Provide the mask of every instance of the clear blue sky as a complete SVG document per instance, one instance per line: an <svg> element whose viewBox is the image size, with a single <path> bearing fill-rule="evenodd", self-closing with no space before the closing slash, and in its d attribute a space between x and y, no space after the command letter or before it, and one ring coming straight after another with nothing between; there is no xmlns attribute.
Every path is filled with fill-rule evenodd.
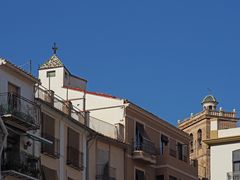
<svg viewBox="0 0 240 180"><path fill-rule="evenodd" d="M205 95L209 93L208 88L210 88L219 101L224 110L230 110L236 108L240 112L240 86L239 79L240 57L240 1L204 0L200 1L192 0L185 1L181 0L132 1L118 0L72 0L68 1L46 0L36 1L32 0L0 1L1 12L0 19L0 56L8 59L18 65L24 64L27 60L32 59L35 69L51 55L51 46L55 40L59 48L58 54L64 63L74 74L89 79L88 89L92 91L104 92L128 99L174 124L179 119L189 116L191 112L195 113L201 110L200 102Z"/></svg>

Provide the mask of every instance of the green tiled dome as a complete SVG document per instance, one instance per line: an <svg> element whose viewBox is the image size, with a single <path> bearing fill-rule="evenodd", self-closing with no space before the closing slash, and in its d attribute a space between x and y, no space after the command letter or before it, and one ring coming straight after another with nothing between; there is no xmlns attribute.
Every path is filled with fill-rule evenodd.
<svg viewBox="0 0 240 180"><path fill-rule="evenodd" d="M211 102L214 103L218 104L217 100L216 99L213 95L208 95L203 99L202 104Z"/></svg>

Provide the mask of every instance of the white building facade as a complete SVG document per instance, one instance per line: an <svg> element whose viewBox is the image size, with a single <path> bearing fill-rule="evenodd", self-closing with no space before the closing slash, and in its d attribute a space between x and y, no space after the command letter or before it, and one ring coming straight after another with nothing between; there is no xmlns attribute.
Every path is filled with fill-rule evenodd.
<svg viewBox="0 0 240 180"><path fill-rule="evenodd" d="M211 138L212 139L204 141L209 145L211 154L210 159L210 164L211 180L239 180L240 178L240 128L235 128L218 130L218 121L214 121L212 122L211 123Z"/></svg>

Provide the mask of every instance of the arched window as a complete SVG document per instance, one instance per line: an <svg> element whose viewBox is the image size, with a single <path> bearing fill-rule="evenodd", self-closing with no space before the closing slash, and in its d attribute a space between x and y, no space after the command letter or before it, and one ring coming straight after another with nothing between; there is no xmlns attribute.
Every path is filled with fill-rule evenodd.
<svg viewBox="0 0 240 180"><path fill-rule="evenodd" d="M194 151L193 146L193 134L191 132L190 137L190 152L192 153Z"/></svg>
<svg viewBox="0 0 240 180"><path fill-rule="evenodd" d="M202 144L202 130L200 128L197 133L197 138L198 146L201 146Z"/></svg>

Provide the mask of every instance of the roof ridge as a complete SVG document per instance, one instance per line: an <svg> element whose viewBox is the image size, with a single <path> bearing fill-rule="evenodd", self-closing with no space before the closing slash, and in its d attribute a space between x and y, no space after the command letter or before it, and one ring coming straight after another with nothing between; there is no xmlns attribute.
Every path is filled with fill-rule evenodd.
<svg viewBox="0 0 240 180"><path fill-rule="evenodd" d="M53 68L60 67L64 67L64 65L60 59L56 54L54 54L49 58L51 59L46 60L45 63L42 64L39 69Z"/></svg>

